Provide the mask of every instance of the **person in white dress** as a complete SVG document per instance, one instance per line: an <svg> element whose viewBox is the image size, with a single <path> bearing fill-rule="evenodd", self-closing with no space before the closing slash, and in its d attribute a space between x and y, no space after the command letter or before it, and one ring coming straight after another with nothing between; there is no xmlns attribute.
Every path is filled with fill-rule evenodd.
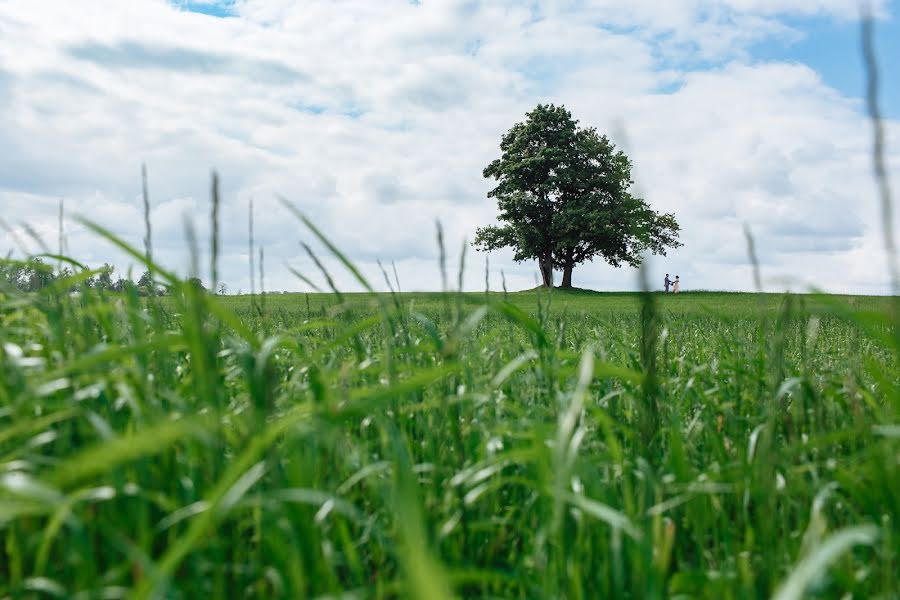
<svg viewBox="0 0 900 600"><path fill-rule="evenodd" d="M673 291L675 294L680 293L680 280L678 275L677 274L673 283Z"/></svg>

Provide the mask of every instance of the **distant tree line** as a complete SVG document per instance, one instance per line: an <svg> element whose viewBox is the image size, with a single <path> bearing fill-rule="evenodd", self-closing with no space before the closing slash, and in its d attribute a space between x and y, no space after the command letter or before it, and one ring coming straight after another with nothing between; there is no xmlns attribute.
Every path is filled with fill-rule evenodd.
<svg viewBox="0 0 900 600"><path fill-rule="evenodd" d="M35 292L61 281L72 279L76 274L72 267L66 265L57 269L40 258L33 258L26 261L0 261L0 280L4 287L12 288L25 292ZM149 271L144 271L136 283L129 278L119 276L115 278L115 267L106 263L98 269L92 270L93 274L85 279L73 280L71 285L65 291L76 292L83 287L99 291L118 292L129 292L134 291L143 296L150 295L166 295L170 293L168 287L153 281ZM205 290L199 278L191 278L191 283Z"/></svg>

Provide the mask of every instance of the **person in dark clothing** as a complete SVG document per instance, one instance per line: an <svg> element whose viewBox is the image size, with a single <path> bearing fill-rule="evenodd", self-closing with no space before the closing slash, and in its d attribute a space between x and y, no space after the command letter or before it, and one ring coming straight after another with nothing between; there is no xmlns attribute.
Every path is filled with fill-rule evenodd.
<svg viewBox="0 0 900 600"><path fill-rule="evenodd" d="M665 292L668 294L671 283L672 283L669 277L669 276L668 272L665 276L664 283Z"/></svg>

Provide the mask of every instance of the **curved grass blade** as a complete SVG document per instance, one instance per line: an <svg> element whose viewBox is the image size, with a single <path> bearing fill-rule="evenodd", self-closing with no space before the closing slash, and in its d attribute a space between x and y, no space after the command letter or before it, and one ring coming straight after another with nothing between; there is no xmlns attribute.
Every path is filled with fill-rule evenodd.
<svg viewBox="0 0 900 600"><path fill-rule="evenodd" d="M280 197L282 204L296 217L301 220L304 224L315 236L353 275L360 284L370 293L375 293L372 287L357 268L303 213L284 197Z"/></svg>
<svg viewBox="0 0 900 600"><path fill-rule="evenodd" d="M208 421L197 418L190 418L144 427L136 433L121 436L78 452L57 465L45 479L57 488L65 488L79 482L109 471L119 466L147 456L158 454L183 438L197 436L208 431Z"/></svg>
<svg viewBox="0 0 900 600"><path fill-rule="evenodd" d="M76 217L77 221L98 235L102 237L139 262L149 268L172 285L176 285L179 281L178 277L171 272L163 268L157 263L151 260L145 253L138 250L104 227L90 220L80 217Z"/></svg>
<svg viewBox="0 0 900 600"><path fill-rule="evenodd" d="M159 562L153 576L146 578L131 596L134 598L156 597L178 566L195 547L214 524L218 520L224 516L220 510L234 484L249 474L262 455L276 440L290 429L309 418L312 412L308 403L297 407L270 425L260 434L251 439L244 451L232 462L205 500L208 509L201 512L191 522L187 531L170 545Z"/></svg>
<svg viewBox="0 0 900 600"><path fill-rule="evenodd" d="M811 553L798 562L785 581L781 584L773 597L773 600L801 600L804 596L807 586L818 577L838 558L853 547L860 545L873 545L878 535L878 528L873 525L862 525L843 529L828 538Z"/></svg>

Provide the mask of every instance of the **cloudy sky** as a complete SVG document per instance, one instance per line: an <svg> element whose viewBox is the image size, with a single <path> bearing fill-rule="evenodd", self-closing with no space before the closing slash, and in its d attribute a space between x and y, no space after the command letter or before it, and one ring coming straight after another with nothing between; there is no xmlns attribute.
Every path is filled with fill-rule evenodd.
<svg viewBox="0 0 900 600"><path fill-rule="evenodd" d="M658 209L677 214L684 247L649 262L653 280L679 273L686 289L752 289L743 226L754 232L766 288L803 290L812 285L838 292L886 293L889 289L881 225L871 171L871 133L865 114L857 0L193 0L0 0L0 214L16 233L0 232L0 253L40 252L21 224L27 223L55 250L59 200L66 201L65 241L70 255L95 266L107 261L126 272L128 261L69 217L79 214L99 222L140 248L144 230L140 194L140 164L148 167L156 255L163 263L188 273L184 222L192 220L203 248L207 247L210 169L216 168L222 177L222 277L232 291L248 291L247 206L254 198L257 243L265 248L266 288L303 291L288 265L320 279L298 243L311 237L277 200L281 194L307 213L378 285L383 281L374 261L395 262L403 289L440 289L434 221L442 221L453 261L465 239L497 215L480 172L498 153L499 136L539 102L564 103L581 122L605 132L633 158L638 192ZM900 180L900 5L886 0L876 4L890 170L896 190ZM637 273L596 262L575 269L575 286L605 290L635 289ZM535 286L536 264L513 264L510 253L491 254L491 287L499 289L501 269L511 290ZM466 288L484 289L484 254L468 251ZM353 290L350 279L331 262L339 285Z"/></svg>

